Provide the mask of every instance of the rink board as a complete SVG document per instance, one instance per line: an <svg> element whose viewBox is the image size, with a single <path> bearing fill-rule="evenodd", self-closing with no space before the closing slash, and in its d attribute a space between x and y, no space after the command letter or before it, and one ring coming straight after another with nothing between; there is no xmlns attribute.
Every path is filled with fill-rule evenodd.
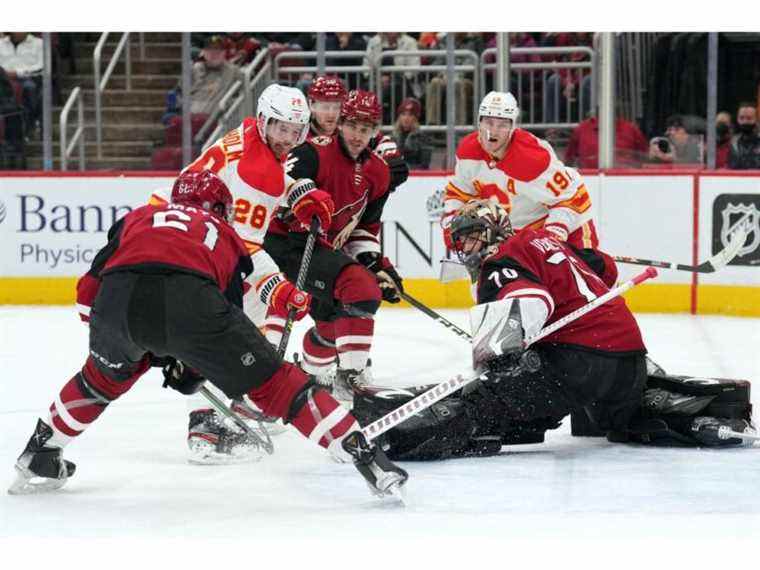
<svg viewBox="0 0 760 570"><path fill-rule="evenodd" d="M631 308L643 312L685 312L760 316L760 173L631 170L588 171L583 174L592 200L597 227L604 249L615 254L695 264L710 257L725 244L724 232L744 214L750 214L754 228L737 260L716 274L699 276L671 270L662 271L656 283L641 286L627 295ZM95 253L105 243L106 233L112 222L130 209L145 203L153 190L171 184L172 173L0 173L0 304L72 304L76 277L86 271ZM443 285L437 279L445 250L437 223L429 220L425 205L430 193L446 184L445 173L416 173L390 197L385 211L383 229L383 249L397 266L410 293L432 307L467 307L473 303L468 282L464 281ZM631 276L642 268L620 264L621 279Z"/></svg>

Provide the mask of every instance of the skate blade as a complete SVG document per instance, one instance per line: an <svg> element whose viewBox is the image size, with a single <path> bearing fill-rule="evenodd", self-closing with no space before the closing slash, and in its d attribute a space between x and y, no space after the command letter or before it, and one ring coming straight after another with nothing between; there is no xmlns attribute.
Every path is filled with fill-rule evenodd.
<svg viewBox="0 0 760 570"><path fill-rule="evenodd" d="M52 492L64 486L69 477L64 477L60 479L46 478L37 476L27 469L14 466L17 473L16 479L10 486L6 492L10 495L25 495Z"/></svg>
<svg viewBox="0 0 760 570"><path fill-rule="evenodd" d="M394 484L386 491L391 497L395 499L399 502L401 506L406 507L408 506L407 492L405 486L400 484Z"/></svg>
<svg viewBox="0 0 760 570"><path fill-rule="evenodd" d="M263 457L262 451L258 449L247 452L226 454L217 452L208 442L202 441L188 441L189 451L188 463L195 465L223 465L259 462Z"/></svg>

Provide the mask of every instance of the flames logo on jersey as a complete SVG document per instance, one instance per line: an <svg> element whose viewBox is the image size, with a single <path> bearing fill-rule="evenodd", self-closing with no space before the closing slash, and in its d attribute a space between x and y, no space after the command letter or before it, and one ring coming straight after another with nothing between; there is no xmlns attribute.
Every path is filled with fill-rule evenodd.
<svg viewBox="0 0 760 570"><path fill-rule="evenodd" d="M473 185L477 193L480 198L494 200L505 208L508 214L511 210L511 201L507 192L501 188L497 184L489 183L485 183L475 180Z"/></svg>

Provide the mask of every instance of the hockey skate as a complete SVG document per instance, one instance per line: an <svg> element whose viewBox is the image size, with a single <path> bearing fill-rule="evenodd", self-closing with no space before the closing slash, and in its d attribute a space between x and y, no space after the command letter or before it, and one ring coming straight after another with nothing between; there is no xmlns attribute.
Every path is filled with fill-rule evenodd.
<svg viewBox="0 0 760 570"><path fill-rule="evenodd" d="M702 416L694 418L691 424L691 431L694 438L704 445L712 447L739 446L752 446L758 438L757 432L752 424L744 419L731 419Z"/></svg>
<svg viewBox="0 0 760 570"><path fill-rule="evenodd" d="M17 460L15 467L17 474L16 480L12 483L8 490L8 494L15 495L49 492L61 488L75 472L76 468L75 464L62 458L62 448L44 445L53 436L52 428L40 419L37 424L35 431L24 450Z"/></svg>
<svg viewBox="0 0 760 570"><path fill-rule="evenodd" d="M367 366L361 371L338 368L336 372L332 393L335 398L345 404L352 407L355 392L373 384L371 372L371 362L368 361Z"/></svg>
<svg viewBox="0 0 760 570"><path fill-rule="evenodd" d="M370 490L374 495L381 498L390 496L394 496L403 501L401 489L408 479L408 473L391 462L380 447L368 441L360 430L347 435L342 442L343 449L352 456L354 465L365 479Z"/></svg>
<svg viewBox="0 0 760 570"><path fill-rule="evenodd" d="M197 410L190 413L188 440L189 456L188 461L193 464L228 464L259 461L263 456L264 451L259 439L237 429L225 425L223 420L214 410Z"/></svg>

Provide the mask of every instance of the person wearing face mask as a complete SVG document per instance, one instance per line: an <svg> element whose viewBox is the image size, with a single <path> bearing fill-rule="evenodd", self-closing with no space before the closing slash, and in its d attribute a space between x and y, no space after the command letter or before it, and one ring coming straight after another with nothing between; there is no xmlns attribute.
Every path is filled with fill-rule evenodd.
<svg viewBox="0 0 760 570"><path fill-rule="evenodd" d="M737 123L736 127L737 133L731 139L728 161L728 167L732 169L760 169L760 139L757 128L757 110L754 103L746 102L739 105L737 113Z"/></svg>
<svg viewBox="0 0 760 570"><path fill-rule="evenodd" d="M485 199L501 205L508 211L516 230L530 229L539 230L581 249L598 247L598 239L593 220L590 197L580 174L573 168L567 167L557 156L549 143L518 127L519 110L516 99L511 93L491 91L484 98L479 107L477 131L466 136L460 143L456 152L455 172L445 188L443 213L441 222L447 247L451 248L449 223L462 206L473 199Z"/></svg>
<svg viewBox="0 0 760 570"><path fill-rule="evenodd" d="M716 119L716 162L715 167L718 169L728 168L728 159L733 131L731 114L725 110L717 114Z"/></svg>

